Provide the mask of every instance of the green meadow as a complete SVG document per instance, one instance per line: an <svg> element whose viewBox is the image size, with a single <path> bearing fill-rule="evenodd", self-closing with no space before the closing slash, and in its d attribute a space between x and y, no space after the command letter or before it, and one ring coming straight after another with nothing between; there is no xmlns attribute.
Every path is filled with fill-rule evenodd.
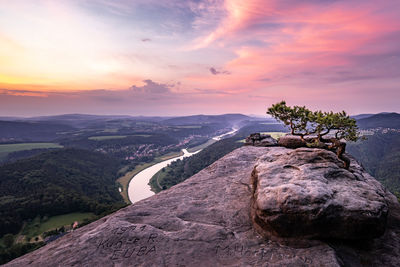
<svg viewBox="0 0 400 267"><path fill-rule="evenodd" d="M22 233L29 238L32 238L38 236L47 231L53 230L57 228L61 228L63 226L69 226L76 221L80 224L86 220L89 220L95 217L95 213L84 213L76 212L62 215L54 216L47 218L48 217L40 218L39 216L26 225Z"/></svg>
<svg viewBox="0 0 400 267"><path fill-rule="evenodd" d="M118 139L122 139L128 137L125 135L112 135L108 136L94 136L87 138L90 140L101 141L105 140Z"/></svg>
<svg viewBox="0 0 400 267"><path fill-rule="evenodd" d="M91 140L100 141L116 139L123 139L129 137L149 137L152 135L146 134L135 134L133 135L117 135L99 136L92 136L87 139Z"/></svg>

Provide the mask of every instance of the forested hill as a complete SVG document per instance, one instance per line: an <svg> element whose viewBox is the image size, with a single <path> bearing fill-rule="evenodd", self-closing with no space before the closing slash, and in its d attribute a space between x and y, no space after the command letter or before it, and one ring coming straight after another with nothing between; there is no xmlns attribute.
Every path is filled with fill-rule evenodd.
<svg viewBox="0 0 400 267"><path fill-rule="evenodd" d="M17 233L21 228L24 221L39 216L50 216L74 212L92 212L99 214L121 207L124 203L115 185L116 174L119 166L119 161L99 153L75 149L64 149L41 154L31 158L20 160L14 163L6 164L0 167L0 236L6 233Z"/></svg>
<svg viewBox="0 0 400 267"><path fill-rule="evenodd" d="M45 122L32 122L10 121L0 121L0 141L4 140L21 141L48 141L56 139L58 137L57 133L62 132L73 130L74 128L70 126L62 124L51 123Z"/></svg>
<svg viewBox="0 0 400 267"><path fill-rule="evenodd" d="M366 170L378 180L384 184L387 188L398 196L400 196L400 133L396 132L389 132L385 134L381 133L377 133L368 137L367 140L359 141L356 143L349 143L346 150L357 159L364 166Z"/></svg>
<svg viewBox="0 0 400 267"><path fill-rule="evenodd" d="M359 119L357 120L357 124L360 129L368 129L381 127L382 128L387 128L400 129L400 114L396 113L379 113L381 114L376 114L366 118Z"/></svg>

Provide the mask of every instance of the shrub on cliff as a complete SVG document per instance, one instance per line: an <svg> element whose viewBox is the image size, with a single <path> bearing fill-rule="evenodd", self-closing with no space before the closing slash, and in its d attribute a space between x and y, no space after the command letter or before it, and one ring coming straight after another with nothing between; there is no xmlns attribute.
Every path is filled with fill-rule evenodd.
<svg viewBox="0 0 400 267"><path fill-rule="evenodd" d="M309 147L316 147L329 149L334 151L340 159L344 161L346 170L349 166L350 160L344 156L346 145L345 141L357 141L359 138L358 127L357 129L356 121L348 116L345 111L337 113L332 112L312 111L303 106L287 106L285 101L280 102L275 104L273 104L266 113L281 121L286 125L290 127L291 134L300 137L303 142Z"/></svg>

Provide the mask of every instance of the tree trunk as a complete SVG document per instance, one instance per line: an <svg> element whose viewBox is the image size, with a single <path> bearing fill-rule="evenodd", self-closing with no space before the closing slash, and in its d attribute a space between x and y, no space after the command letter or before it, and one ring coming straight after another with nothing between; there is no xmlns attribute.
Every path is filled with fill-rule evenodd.
<svg viewBox="0 0 400 267"><path fill-rule="evenodd" d="M345 169L349 169L350 165L350 159L344 155L345 150L346 146L346 143L338 141L339 143L339 145L336 151L336 153L339 159L340 159L344 162L345 168Z"/></svg>
<svg viewBox="0 0 400 267"><path fill-rule="evenodd" d="M346 143L339 140L335 138L327 139L321 138L321 141L325 143L329 142L333 144L327 148L335 152L338 158L344 162L344 167L345 169L349 169L350 165L350 159L346 156L345 155Z"/></svg>

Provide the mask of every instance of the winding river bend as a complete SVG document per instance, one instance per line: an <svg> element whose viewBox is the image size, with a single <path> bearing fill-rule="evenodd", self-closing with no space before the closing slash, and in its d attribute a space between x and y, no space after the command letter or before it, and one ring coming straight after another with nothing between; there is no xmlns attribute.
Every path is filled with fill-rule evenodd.
<svg viewBox="0 0 400 267"><path fill-rule="evenodd" d="M191 153L185 149L181 149L184 154L185 155L166 160L151 166L143 170L134 176L130 181L128 187L128 194L129 200L133 203L151 196L155 194L151 189L150 185L148 185L150 179L160 170L165 167L172 162L185 157L188 157L199 152L201 150Z"/></svg>
<svg viewBox="0 0 400 267"><path fill-rule="evenodd" d="M145 169L135 175L130 181L128 185L128 196L131 203L134 203L151 196L155 194L151 189L151 188L148 184L150 179L160 170L165 167L172 162L187 157L189 157L201 151L199 150L192 153L189 152L185 149L181 149L184 155L160 162ZM215 140L220 140L225 137L233 134L239 130L234 128L229 132L212 138Z"/></svg>

